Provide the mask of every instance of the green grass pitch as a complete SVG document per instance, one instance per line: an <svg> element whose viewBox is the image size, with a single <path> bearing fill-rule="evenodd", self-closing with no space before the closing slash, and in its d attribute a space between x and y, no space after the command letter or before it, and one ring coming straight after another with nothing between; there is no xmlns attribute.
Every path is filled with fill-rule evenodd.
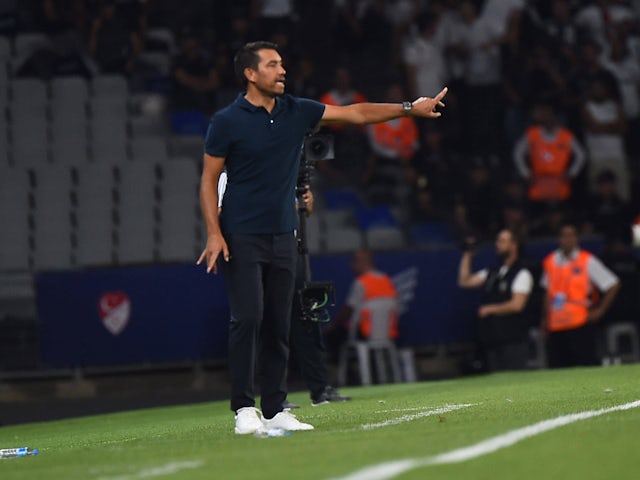
<svg viewBox="0 0 640 480"><path fill-rule="evenodd" d="M0 448L28 446L41 450L37 457L0 460L0 479L124 480L148 478L171 479L338 479L365 467L393 460L424 458L468 446L528 425L569 414L606 408L640 400L640 365L497 374L451 380L342 389L353 397L353 401L311 408L306 392L292 394L289 399L304 406L295 412L301 420L312 423L317 429L275 439L233 435L234 420L226 402L220 402L154 409L0 428ZM533 436L511 446L470 460L443 465L422 466L397 475L397 479L480 480L544 479L581 480L640 480L640 407L586 419ZM431 410L458 405L458 410L429 414ZM375 423L377 428L362 428Z"/></svg>

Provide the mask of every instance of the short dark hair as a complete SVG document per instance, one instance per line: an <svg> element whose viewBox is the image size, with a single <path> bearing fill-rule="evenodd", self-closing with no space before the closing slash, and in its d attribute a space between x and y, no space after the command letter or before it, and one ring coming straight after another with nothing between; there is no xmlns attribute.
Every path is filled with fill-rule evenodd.
<svg viewBox="0 0 640 480"><path fill-rule="evenodd" d="M248 81L244 73L245 68L251 68L257 71L260 58L258 51L265 49L274 50L278 51L278 45L274 43L265 41L257 41L255 42L247 43L237 52L234 58L234 71L239 81L246 87L248 83Z"/></svg>

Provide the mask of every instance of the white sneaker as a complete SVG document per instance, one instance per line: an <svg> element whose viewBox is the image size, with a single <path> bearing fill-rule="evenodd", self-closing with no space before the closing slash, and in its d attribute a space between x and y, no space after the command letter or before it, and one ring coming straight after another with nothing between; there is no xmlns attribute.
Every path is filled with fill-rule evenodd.
<svg viewBox="0 0 640 480"><path fill-rule="evenodd" d="M235 433L243 435L246 434L253 434L259 429L263 429L263 424L258 415L260 411L254 407L244 407L237 410L235 417Z"/></svg>
<svg viewBox="0 0 640 480"><path fill-rule="evenodd" d="M290 411L281 411L275 415L272 419L268 419L262 418L262 422L265 428L269 430L274 429L281 429L287 431L314 430L312 425L300 422Z"/></svg>

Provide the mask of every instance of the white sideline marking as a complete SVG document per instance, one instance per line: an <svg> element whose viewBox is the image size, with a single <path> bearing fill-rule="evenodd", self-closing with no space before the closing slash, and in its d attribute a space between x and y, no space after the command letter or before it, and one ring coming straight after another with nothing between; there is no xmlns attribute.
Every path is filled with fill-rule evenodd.
<svg viewBox="0 0 640 480"><path fill-rule="evenodd" d="M204 465L204 461L187 461L183 462L173 462L143 470L133 474L104 477L99 477L98 480L125 480L142 479L173 474L185 469L194 469Z"/></svg>
<svg viewBox="0 0 640 480"><path fill-rule="evenodd" d="M399 424L415 420L421 418L445 413L462 409L475 405L476 404L461 404L457 405L447 405L434 409L424 411L414 414L407 415L377 423L364 424L360 427L366 430L390 426Z"/></svg>
<svg viewBox="0 0 640 480"><path fill-rule="evenodd" d="M430 457L400 460L382 463L361 469L336 480L387 480L405 472L423 466L454 463L470 460L499 450L513 445L523 440L568 424L614 412L628 410L640 407L640 399L632 402L612 407L570 414L546 420L492 437L470 446L457 449Z"/></svg>

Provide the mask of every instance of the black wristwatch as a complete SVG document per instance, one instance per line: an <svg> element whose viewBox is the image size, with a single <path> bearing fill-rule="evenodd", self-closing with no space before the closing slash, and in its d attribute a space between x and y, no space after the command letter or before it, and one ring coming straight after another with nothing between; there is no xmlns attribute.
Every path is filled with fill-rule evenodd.
<svg viewBox="0 0 640 480"><path fill-rule="evenodd" d="M402 104L404 111L405 116L410 116L413 106L412 102L407 101L403 101Z"/></svg>

